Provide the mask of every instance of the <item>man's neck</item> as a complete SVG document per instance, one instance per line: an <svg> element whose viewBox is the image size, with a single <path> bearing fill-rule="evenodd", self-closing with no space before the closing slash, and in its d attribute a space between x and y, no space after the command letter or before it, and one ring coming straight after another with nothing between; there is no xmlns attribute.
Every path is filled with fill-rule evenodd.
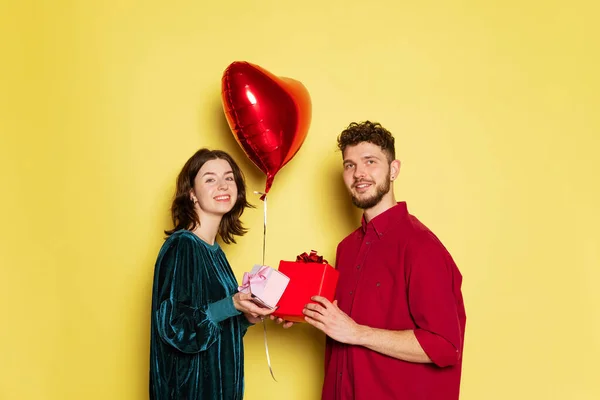
<svg viewBox="0 0 600 400"><path fill-rule="evenodd" d="M366 222L370 222L374 218L396 205L397 203L393 194L391 196L382 198L382 199L378 204L371 208L364 211L364 215Z"/></svg>

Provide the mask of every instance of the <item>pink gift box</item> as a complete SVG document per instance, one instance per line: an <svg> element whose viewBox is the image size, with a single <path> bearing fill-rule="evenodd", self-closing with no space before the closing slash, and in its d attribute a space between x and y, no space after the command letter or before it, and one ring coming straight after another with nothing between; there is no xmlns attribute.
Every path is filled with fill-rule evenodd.
<svg viewBox="0 0 600 400"><path fill-rule="evenodd" d="M252 294L254 302L261 306L272 309L276 306L284 292L290 280L287 276L277 270L267 266L259 265L255 265L251 271L244 273L242 285L237 288L240 292Z"/></svg>

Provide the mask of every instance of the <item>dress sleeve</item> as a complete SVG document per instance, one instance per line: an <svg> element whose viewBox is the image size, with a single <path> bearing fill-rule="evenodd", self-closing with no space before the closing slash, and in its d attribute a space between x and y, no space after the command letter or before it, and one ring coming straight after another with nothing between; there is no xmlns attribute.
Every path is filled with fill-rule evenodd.
<svg viewBox="0 0 600 400"><path fill-rule="evenodd" d="M162 258L158 267L159 275L159 285L157 293L157 309L154 316L159 335L162 340L181 352L191 354L204 351L212 345L218 338L221 332L220 322L240 314L235 308L230 296L213 303L199 304L197 300L205 298L201 292L203 285L197 283L205 278L206 263L210 262L202 253L192 238L181 236L175 239Z"/></svg>
<svg viewBox="0 0 600 400"><path fill-rule="evenodd" d="M409 270L408 294L410 311L417 327L414 332L417 339L423 349L433 363L440 367L452 366L461 358L462 346L462 335L456 296L454 292L456 275L459 273L451 258L439 240L430 234L425 234L415 240L409 247L407 254L407 258Z"/></svg>
<svg viewBox="0 0 600 400"><path fill-rule="evenodd" d="M242 315L244 314L238 316L241 330L243 336L246 333L248 328L255 325L253 323L249 322L245 315Z"/></svg>

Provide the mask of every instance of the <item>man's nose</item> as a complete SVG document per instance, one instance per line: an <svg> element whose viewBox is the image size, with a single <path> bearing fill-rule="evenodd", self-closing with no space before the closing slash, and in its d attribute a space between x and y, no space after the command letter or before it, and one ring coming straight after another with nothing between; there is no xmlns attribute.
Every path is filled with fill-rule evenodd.
<svg viewBox="0 0 600 400"><path fill-rule="evenodd" d="M358 179L362 178L366 176L366 173L364 168L358 165L357 165L354 171L353 177L356 179Z"/></svg>

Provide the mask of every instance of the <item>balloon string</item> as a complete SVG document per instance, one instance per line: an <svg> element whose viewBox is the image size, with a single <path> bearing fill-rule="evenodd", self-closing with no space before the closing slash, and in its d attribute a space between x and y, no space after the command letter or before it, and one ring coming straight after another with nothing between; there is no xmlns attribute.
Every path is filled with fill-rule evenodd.
<svg viewBox="0 0 600 400"><path fill-rule="evenodd" d="M257 191L254 191L255 194L257 194L261 195L261 199L263 200L263 237L262 260L262 265L265 266L266 251L266 247L267 225L267 198L265 193Z"/></svg>
<svg viewBox="0 0 600 400"><path fill-rule="evenodd" d="M264 204L263 209L263 238L262 261L262 265L265 266L266 248L267 222L267 198L266 193L255 191L253 192L262 196L261 198ZM272 368L268 345L267 334L267 329L265 320L262 318L265 349L266 356L269 370L273 380L277 382Z"/></svg>
<svg viewBox="0 0 600 400"><path fill-rule="evenodd" d="M266 356L268 364L268 367L273 380L277 383L277 379L275 378L271 363L267 338L267 332L266 323L264 318L262 322L263 326L264 340Z"/></svg>

